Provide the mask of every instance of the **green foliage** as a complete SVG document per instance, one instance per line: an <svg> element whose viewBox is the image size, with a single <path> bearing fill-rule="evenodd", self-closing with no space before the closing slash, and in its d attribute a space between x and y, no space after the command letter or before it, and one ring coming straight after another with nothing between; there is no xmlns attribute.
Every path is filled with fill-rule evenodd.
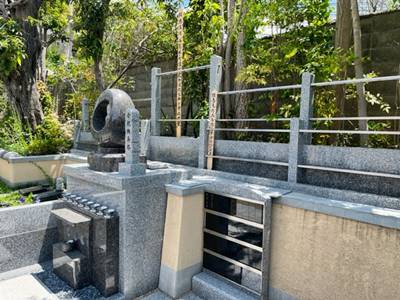
<svg viewBox="0 0 400 300"><path fill-rule="evenodd" d="M185 58L184 56L185 65L192 66L208 64L211 55L215 53L218 45L220 44L222 36L221 31L224 25L224 20L220 13L221 8L218 2L213 0L192 0L190 4L190 10L185 15Z"/></svg>
<svg viewBox="0 0 400 300"><path fill-rule="evenodd" d="M20 195L18 192L14 192L12 193L0 195L0 204L7 204L11 206L16 206L33 204L34 203L34 199L32 194L25 196Z"/></svg>
<svg viewBox="0 0 400 300"><path fill-rule="evenodd" d="M20 27L18 23L12 19L8 19L0 18L0 79L6 77L20 66L26 54L24 40L20 31Z"/></svg>
<svg viewBox="0 0 400 300"><path fill-rule="evenodd" d="M19 153L19 154L23 155L27 154L27 148L28 142L30 135L29 131L24 131L23 125L13 111L6 105L3 105L6 103L4 99L0 102L5 109L3 112L3 116L0 119L0 148Z"/></svg>
<svg viewBox="0 0 400 300"><path fill-rule="evenodd" d="M330 8L328 0L319 1L311 0L274 0L270 1L258 1L250 6L244 22L247 34L246 52L250 60L248 67L238 76L237 80L250 84L269 85L288 82L292 83L299 82L302 73L308 71L314 73L318 81L334 78L340 69L339 63L342 59L334 49L332 41L333 27L329 24L330 18ZM262 28L267 32L272 26L276 32L262 39L258 28Z"/></svg>
<svg viewBox="0 0 400 300"><path fill-rule="evenodd" d="M47 82L48 85L51 90L55 90L61 86L67 91L64 96L65 98L65 104L63 117L63 121L70 119L79 119L81 111L81 103L82 99L86 98L90 100L90 107L93 108L95 101L99 95L91 63L85 59L78 59L67 61L63 55L58 54L58 52L51 48L49 52L48 67L52 72L48 75Z"/></svg>
<svg viewBox="0 0 400 300"><path fill-rule="evenodd" d="M70 129L66 129L66 126L61 124L55 116L51 115L47 115L43 123L37 127L37 131L33 134L23 128L22 124L15 115L11 114L0 121L0 147L10 151L16 152L22 155L41 155L62 153L68 151L72 145Z"/></svg>
<svg viewBox="0 0 400 300"><path fill-rule="evenodd" d="M39 13L39 18L41 27L46 30L51 30L54 40L57 35L58 40L59 39L65 40L66 38L64 34L68 21L68 12L69 10L68 5L69 5L67 0L45 0L42 4Z"/></svg>
<svg viewBox="0 0 400 300"><path fill-rule="evenodd" d="M138 3L128 0L113 1L110 5L110 14L107 20L104 40L103 69L107 82L113 82L117 76L128 64L139 65L153 63L156 61L167 61L173 58L176 52L175 21L171 19L167 13L164 5L160 4L138 6ZM134 82L126 80L120 81L117 87L124 89L130 89L134 84Z"/></svg>
<svg viewBox="0 0 400 300"><path fill-rule="evenodd" d="M3 194L11 192L11 190L4 182L0 180L0 195Z"/></svg>
<svg viewBox="0 0 400 300"><path fill-rule="evenodd" d="M74 3L74 11L75 15L74 23L74 27L78 35L76 41L76 43L83 57L88 58L86 59L101 60L103 53L103 39L107 18L110 13L110 0L76 0Z"/></svg>
<svg viewBox="0 0 400 300"><path fill-rule="evenodd" d="M71 138L71 134L59 121L56 116L52 115L47 115L44 120L42 124L38 126L33 137L29 142L27 146L27 151L29 155L37 155L54 154L67 152L71 148L72 144Z"/></svg>

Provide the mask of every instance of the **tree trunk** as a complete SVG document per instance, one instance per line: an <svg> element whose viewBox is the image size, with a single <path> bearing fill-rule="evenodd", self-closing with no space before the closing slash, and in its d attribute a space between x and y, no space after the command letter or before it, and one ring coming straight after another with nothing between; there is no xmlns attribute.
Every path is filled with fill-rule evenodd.
<svg viewBox="0 0 400 300"><path fill-rule="evenodd" d="M243 29L238 34L236 49L236 74L238 75L242 70L242 69L246 67L246 60L243 47L245 42L245 33ZM244 119L248 118L248 108L249 96L246 94L237 94L235 97L236 108L235 113L235 119ZM246 88L245 84L240 81L235 81L235 90L241 90ZM248 126L248 122L236 122L237 128L244 128Z"/></svg>
<svg viewBox="0 0 400 300"><path fill-rule="evenodd" d="M339 50L342 55L346 54L349 50L351 46L352 38L352 23L351 6L349 0L337 0L337 14L336 25L335 44L335 48ZM337 114L338 117L343 117L345 114L345 92L346 90L344 85L339 85L335 87L336 95L336 102L338 111ZM342 65L342 70L339 74L340 79L347 79L347 66L345 61ZM338 123L337 129L343 129L343 122L339 121Z"/></svg>
<svg viewBox="0 0 400 300"><path fill-rule="evenodd" d="M48 34L47 29L42 29L42 36L41 40L42 42L42 46L40 58L40 69L39 76L40 80L44 82L46 81L47 73L47 67L46 60L47 52L47 48Z"/></svg>
<svg viewBox="0 0 400 300"><path fill-rule="evenodd" d="M234 24L235 6L235 0L228 0L227 15L227 39L225 49L225 53L224 84L224 91L228 91L232 90L231 84L232 84L231 74L232 72L232 61L233 39ZM224 101L225 107L225 114L229 116L231 109L231 98L229 95L225 97Z"/></svg>
<svg viewBox="0 0 400 300"><path fill-rule="evenodd" d="M0 17L7 18L6 3L5 4L6 0L0 0Z"/></svg>
<svg viewBox="0 0 400 300"><path fill-rule="evenodd" d="M64 43L64 52L66 59L67 62L71 62L70 61L72 57L73 41L74 34L73 25L73 15L74 13L72 4L69 5L68 19L67 28L66 30L68 38L67 42Z"/></svg>
<svg viewBox="0 0 400 300"><path fill-rule="evenodd" d="M26 53L26 57L22 62L21 66L7 77L3 79L5 83L10 103L15 109L22 121L27 123L33 131L42 122L44 117L40 100L40 96L38 91L36 78L38 66L38 62L41 52L41 45L39 32L37 26L31 25L27 19L29 17L37 18L40 7L43 0L30 0L17 5L13 5L10 12L12 18L20 22L22 29L22 33L25 40Z"/></svg>
<svg viewBox="0 0 400 300"><path fill-rule="evenodd" d="M103 78L102 69L102 65L101 58L96 58L94 64L94 70L96 82L97 86L101 93L105 88L105 86Z"/></svg>
<svg viewBox="0 0 400 300"><path fill-rule="evenodd" d="M354 41L355 63L355 70L356 78L363 78L362 51L361 26L357 0L351 0L351 5L353 28ZM357 84L358 106L358 117L367 117L367 105L365 99L365 86L362 82L361 84ZM359 130L367 130L367 121L363 120L359 120ZM361 144L365 145L368 139L366 135L361 135L360 140Z"/></svg>

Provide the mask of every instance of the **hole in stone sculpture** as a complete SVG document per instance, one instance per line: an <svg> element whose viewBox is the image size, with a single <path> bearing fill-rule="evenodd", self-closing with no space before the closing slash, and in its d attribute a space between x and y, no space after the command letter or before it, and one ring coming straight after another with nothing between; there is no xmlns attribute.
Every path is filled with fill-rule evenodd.
<svg viewBox="0 0 400 300"><path fill-rule="evenodd" d="M99 131L101 131L106 125L106 118L108 114L108 108L109 104L110 104L108 100L105 100L103 101L97 105L93 114L93 123L92 125L94 130Z"/></svg>

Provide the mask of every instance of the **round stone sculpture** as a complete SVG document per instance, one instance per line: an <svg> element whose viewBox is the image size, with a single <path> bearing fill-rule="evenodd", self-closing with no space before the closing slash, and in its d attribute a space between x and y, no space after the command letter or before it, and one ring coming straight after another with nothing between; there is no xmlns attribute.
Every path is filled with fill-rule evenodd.
<svg viewBox="0 0 400 300"><path fill-rule="evenodd" d="M125 143L125 114L128 108L135 108L135 107L129 95L124 91L117 89L108 89L101 94L96 102L92 117L92 124L91 128L94 138L98 141L101 148L123 148Z"/></svg>
<svg viewBox="0 0 400 300"><path fill-rule="evenodd" d="M114 89L108 89L101 94L97 100L95 106L92 116L91 131L93 136L98 143L99 147L97 151L89 154L88 158L89 168L92 170L104 172L117 172L119 164L125 162L125 115L127 110L135 107L129 95L122 90Z"/></svg>

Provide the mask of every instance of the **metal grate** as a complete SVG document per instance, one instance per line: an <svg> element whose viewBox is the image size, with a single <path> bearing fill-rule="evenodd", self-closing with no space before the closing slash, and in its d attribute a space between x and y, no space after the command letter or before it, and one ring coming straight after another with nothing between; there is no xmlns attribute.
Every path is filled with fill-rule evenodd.
<svg viewBox="0 0 400 300"><path fill-rule="evenodd" d="M268 280L269 250L270 208L270 203L265 203L248 199L236 198L229 195L210 193L205 193L205 199L204 222L204 243L203 266L207 269L261 295L266 295L266 288Z"/></svg>

